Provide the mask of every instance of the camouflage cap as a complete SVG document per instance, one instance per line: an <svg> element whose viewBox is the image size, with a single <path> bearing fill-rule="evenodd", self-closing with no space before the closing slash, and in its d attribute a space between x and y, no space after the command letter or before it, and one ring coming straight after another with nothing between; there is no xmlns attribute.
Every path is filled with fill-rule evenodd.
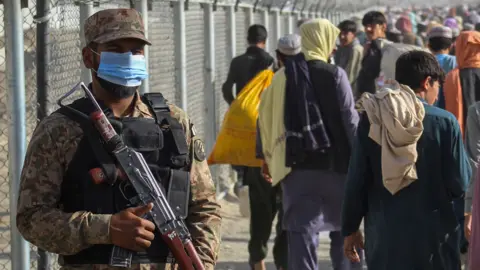
<svg viewBox="0 0 480 270"><path fill-rule="evenodd" d="M140 39L150 46L151 44L146 37L143 20L140 13L134 9L105 9L94 14L85 20L84 29L86 45L92 42L100 43L100 44L109 42L114 40L126 38L131 38Z"/></svg>

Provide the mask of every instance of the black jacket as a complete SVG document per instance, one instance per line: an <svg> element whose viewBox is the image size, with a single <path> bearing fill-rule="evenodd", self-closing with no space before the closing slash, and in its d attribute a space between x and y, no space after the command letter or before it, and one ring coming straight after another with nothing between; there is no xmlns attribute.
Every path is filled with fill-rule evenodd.
<svg viewBox="0 0 480 270"><path fill-rule="evenodd" d="M248 82L256 76L259 72L264 70L271 66L274 62L274 59L264 50L255 46L252 46L247 49L246 53L236 57L232 60L226 81L223 85L222 90L225 101L229 104L231 104L235 98L232 91L233 85L236 84L236 95L238 95Z"/></svg>
<svg viewBox="0 0 480 270"><path fill-rule="evenodd" d="M382 48L386 41L385 39L378 39L371 42L371 45L364 45L369 46L364 55L362 62L362 66L358 76L356 85L357 89L357 93L360 95L365 92L374 93L376 92L376 86L375 79L380 75L381 67L382 52Z"/></svg>
<svg viewBox="0 0 480 270"><path fill-rule="evenodd" d="M333 171L342 174L347 173L351 152L351 143L349 137L354 137L355 130L347 130L343 122L342 113L345 109L340 103L342 94L339 90L338 84L339 76L339 67L326 63L322 61L314 60L308 62L311 82L314 88L316 98L320 108L323 121L332 146L323 153L308 153L304 163L294 166L294 168ZM345 76L345 72L342 70Z"/></svg>

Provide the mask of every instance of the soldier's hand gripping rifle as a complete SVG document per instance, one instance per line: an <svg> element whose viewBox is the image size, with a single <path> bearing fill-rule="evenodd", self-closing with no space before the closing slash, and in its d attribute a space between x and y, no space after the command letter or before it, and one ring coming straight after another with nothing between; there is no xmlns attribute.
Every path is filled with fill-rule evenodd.
<svg viewBox="0 0 480 270"><path fill-rule="evenodd" d="M125 145L121 138L114 129L106 116L90 91L82 82L80 86L96 108L94 112L90 114L90 118L103 139L107 149L115 159L126 180L129 181L138 196L138 200L139 204L146 205L153 202L153 208L148 215L155 225L161 234L163 240L168 246L176 261L182 270L204 270L204 267L192 243L190 234L184 222L176 217L167 200L164 193L155 179L142 154L137 152ZM111 254L110 265L118 267L130 267L131 265L133 252L129 250L116 246L114 246ZM59 105L64 99L78 89L78 85L58 101Z"/></svg>

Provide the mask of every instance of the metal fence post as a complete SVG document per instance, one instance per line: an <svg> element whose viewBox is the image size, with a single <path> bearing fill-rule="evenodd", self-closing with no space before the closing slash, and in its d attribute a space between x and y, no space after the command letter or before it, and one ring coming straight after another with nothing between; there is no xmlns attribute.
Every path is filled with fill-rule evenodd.
<svg viewBox="0 0 480 270"><path fill-rule="evenodd" d="M215 36L214 21L213 6L210 2L203 5L204 11L204 16L205 54L205 89L204 89L206 117L205 126L205 134L204 136L206 152L211 153L215 142L216 134L216 109L215 86L215 76L216 72L215 65Z"/></svg>
<svg viewBox="0 0 480 270"><path fill-rule="evenodd" d="M145 31L145 35L148 40L148 32L149 34L148 27L148 0L137 0L136 4L135 5L136 10L140 12L141 13L144 24ZM148 93L150 92L149 87L149 78L147 77L148 78L144 79L140 88L140 92L141 94ZM144 54L146 61L146 68L148 75L149 73L149 46L145 46L144 50Z"/></svg>
<svg viewBox="0 0 480 270"><path fill-rule="evenodd" d="M10 117L9 125L8 148L8 158L10 190L9 198L10 210L11 261L12 269L19 270L30 270L30 248L29 243L25 241L19 232L16 223L17 203L20 181L20 175L22 170L26 149L26 114L24 54L23 19L20 0L5 0L4 4L6 44L6 69L8 84L8 114Z"/></svg>
<svg viewBox="0 0 480 270"><path fill-rule="evenodd" d="M270 29L270 22L269 13L268 9L267 9L262 10L262 11L264 26L267 30L268 32ZM275 46L269 43L267 39L267 41L265 51L270 52L271 46Z"/></svg>
<svg viewBox="0 0 480 270"><path fill-rule="evenodd" d="M85 20L93 14L93 1L83 1L79 3L80 25L80 39L82 43L82 48L88 44L85 44L84 31L84 24ZM85 83L90 83L92 80L91 75L91 71L82 65L81 74L81 81Z"/></svg>
<svg viewBox="0 0 480 270"><path fill-rule="evenodd" d="M287 12L288 20L288 34L293 34L294 32L294 22L293 22L295 14L290 12L288 14Z"/></svg>
<svg viewBox="0 0 480 270"><path fill-rule="evenodd" d="M185 0L180 0L173 3L174 7L174 21L175 44L176 50L175 54L176 70L176 77L177 81L178 89L181 98L180 103L181 108L186 112L188 107L187 84L186 56L186 39L185 4Z"/></svg>
<svg viewBox="0 0 480 270"><path fill-rule="evenodd" d="M49 65L51 58L49 31L50 15L51 10L50 8L50 0L37 0L36 7L36 14L35 18L37 22L36 51L36 64L37 86L37 120L40 121L48 115L50 114L50 109L48 97L49 83L48 77ZM48 270L53 268L52 259L49 253L38 248L37 270Z"/></svg>
<svg viewBox="0 0 480 270"><path fill-rule="evenodd" d="M228 28L227 26L228 32L228 38L227 36L228 44L229 48L230 48L228 57L230 62L236 55L236 22L234 6L227 6L227 14Z"/></svg>
<svg viewBox="0 0 480 270"><path fill-rule="evenodd" d="M280 12L277 8L276 10L273 10L273 15L274 23L273 27L274 33L273 32L274 39L273 39L275 42L280 38L282 34L280 16ZM270 45L273 46L275 46L275 44Z"/></svg>

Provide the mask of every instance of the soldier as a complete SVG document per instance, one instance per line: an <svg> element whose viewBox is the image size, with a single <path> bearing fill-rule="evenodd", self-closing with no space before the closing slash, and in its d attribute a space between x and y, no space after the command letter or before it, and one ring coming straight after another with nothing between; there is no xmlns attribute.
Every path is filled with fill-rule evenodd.
<svg viewBox="0 0 480 270"><path fill-rule="evenodd" d="M142 217L151 210L151 205L135 206L128 203L132 196L132 190L127 181L118 180L113 186L93 181L89 170L102 167L106 177L114 177L116 173L111 174L112 162L105 153L94 130L89 130L90 125L64 107L44 119L39 123L30 141L22 174L17 216L17 226L24 238L40 248L50 252L60 254L61 269L118 269L108 266L111 249L114 245L134 251L132 269L149 269L150 265L159 264L164 265L169 257L169 250L156 232L154 224ZM172 104L167 103L161 94L147 94L140 96L137 91L143 79L147 77L144 45L151 45L145 36L141 15L133 9L111 9L98 12L85 20L85 39L87 44L82 53L84 65L91 70L93 82L88 86L127 145L142 153L154 175L167 192L172 208L178 209L178 216L183 217L193 239L193 243L206 269L214 269L220 242L219 232L221 221L214 186L206 160L202 141L196 136L193 126L186 113ZM91 110L91 102L83 98L72 103L71 107L88 115Z"/></svg>

